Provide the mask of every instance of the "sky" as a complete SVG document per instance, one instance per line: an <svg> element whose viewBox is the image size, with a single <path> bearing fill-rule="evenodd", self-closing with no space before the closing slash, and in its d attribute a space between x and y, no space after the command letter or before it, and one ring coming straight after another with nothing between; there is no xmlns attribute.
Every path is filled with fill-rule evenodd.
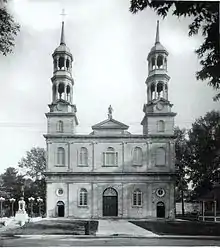
<svg viewBox="0 0 220 248"><path fill-rule="evenodd" d="M47 131L47 121L45 115L49 110L48 106L51 102L52 96L52 86L51 82L53 63L51 54L59 44L62 17L61 12L65 7L65 31L66 43L74 57L73 69L74 87L73 101L77 108L77 115L79 122L77 133L86 134L91 133L91 126L107 118L108 107L111 103L113 110L113 118L130 126L129 131L135 134L142 134L141 122L144 116L143 110L143 104L147 102L147 98L145 81L148 74L147 56L155 41L156 23L160 19L160 40L169 52L168 63L168 73L171 78L168 86L169 94L169 99L173 104L173 111L177 113L175 121L180 128L190 128L193 122L208 111L215 109L219 111L219 103L213 102L212 98L216 93L205 82L197 81L194 74L200 67L195 51L204 39L200 36L188 37L187 33L190 19L178 19L174 16L170 15L164 20L157 16L155 12L148 9L136 14L129 12L130 0L33 0L10 0L8 6L10 11L22 28L16 39L14 52L6 57L0 54L0 84L1 88L0 93L1 114L0 119L0 141L1 157L0 174L9 166L16 167L21 158L34 146L45 147L45 140L43 136Z"/></svg>

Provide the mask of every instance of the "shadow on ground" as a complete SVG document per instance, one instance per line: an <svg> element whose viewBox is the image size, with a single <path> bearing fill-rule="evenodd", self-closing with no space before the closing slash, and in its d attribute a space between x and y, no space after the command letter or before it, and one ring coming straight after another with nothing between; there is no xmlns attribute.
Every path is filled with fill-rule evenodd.
<svg viewBox="0 0 220 248"><path fill-rule="evenodd" d="M98 221L77 221L65 219L66 220L59 220L55 219L57 220L43 220L38 222L30 223L26 223L24 226L13 229L6 230L1 233L2 236L15 235L85 235L86 229L88 229L87 232L89 229L89 234L94 235L95 235L96 232L98 227Z"/></svg>

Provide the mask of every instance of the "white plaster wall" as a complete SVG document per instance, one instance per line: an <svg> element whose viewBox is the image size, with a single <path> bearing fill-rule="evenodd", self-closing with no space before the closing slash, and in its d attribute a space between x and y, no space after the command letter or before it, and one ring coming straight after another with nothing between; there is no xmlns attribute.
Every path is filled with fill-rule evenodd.
<svg viewBox="0 0 220 248"><path fill-rule="evenodd" d="M56 217L57 215L57 202L59 201L63 201L65 205L65 216L68 216L68 197L67 184L62 182L58 182L56 183L47 183L47 216L50 217ZM62 196L58 196L56 193L57 189L60 189L58 188L62 188L64 192Z"/></svg>

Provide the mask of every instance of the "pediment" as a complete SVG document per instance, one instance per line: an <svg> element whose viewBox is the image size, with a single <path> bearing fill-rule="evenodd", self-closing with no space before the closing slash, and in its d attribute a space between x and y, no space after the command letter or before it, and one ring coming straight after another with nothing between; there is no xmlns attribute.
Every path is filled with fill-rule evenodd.
<svg viewBox="0 0 220 248"><path fill-rule="evenodd" d="M126 130L130 127L120 122L113 119L108 119L106 120L105 120L99 123L92 126L92 129L94 130L103 129L101 130L105 129L107 130L109 129L113 129Z"/></svg>

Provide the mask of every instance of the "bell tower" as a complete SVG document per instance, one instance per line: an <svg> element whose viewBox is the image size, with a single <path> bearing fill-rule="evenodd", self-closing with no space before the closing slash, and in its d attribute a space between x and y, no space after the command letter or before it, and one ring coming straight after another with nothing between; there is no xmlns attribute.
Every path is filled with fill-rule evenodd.
<svg viewBox="0 0 220 248"><path fill-rule="evenodd" d="M73 57L69 49L66 44L65 40L64 25L64 21L62 21L60 44L55 50L52 55L53 59L53 75L51 79L52 83L52 103L48 105L50 109L50 112L46 114L48 121L48 133L75 133L75 129L78 124L78 121L76 115L77 110L75 105L73 103L73 91L74 81L72 77L72 69Z"/></svg>
<svg viewBox="0 0 220 248"><path fill-rule="evenodd" d="M143 126L143 135L173 135L174 123L174 117L177 115L171 111L173 105L169 102L168 93L168 83L170 79L167 73L167 61L168 53L166 49L161 45L159 37L159 21L157 21L157 25L155 43L149 53L147 58L148 64L148 76L146 80L147 90L147 102L144 106L143 111L145 115L141 123Z"/></svg>

